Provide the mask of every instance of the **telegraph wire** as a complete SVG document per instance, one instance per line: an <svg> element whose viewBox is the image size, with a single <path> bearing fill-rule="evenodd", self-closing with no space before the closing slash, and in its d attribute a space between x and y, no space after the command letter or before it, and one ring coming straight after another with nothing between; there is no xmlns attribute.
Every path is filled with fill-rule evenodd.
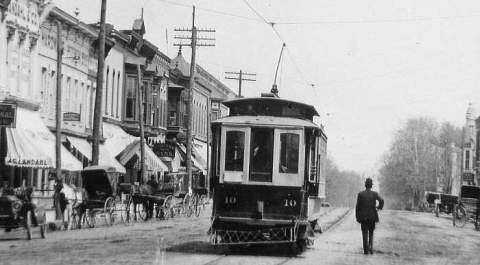
<svg viewBox="0 0 480 265"><path fill-rule="evenodd" d="M213 13L226 16L234 17L247 20L254 21L258 22L259 21L255 18L239 15L223 11L208 8L204 8L196 6L197 9L200 10L207 12ZM188 8L190 9L193 6L191 5L179 3L173 1L165 0L155 0L157 1L172 5Z"/></svg>
<svg viewBox="0 0 480 265"><path fill-rule="evenodd" d="M315 85L308 81L305 75L301 70L293 56L292 52L287 44L287 43L280 33L274 26L278 23L268 21L265 17L260 14L247 0L243 0L244 3L248 6L251 11L257 15L263 22L271 27L273 31L276 35L285 45L286 50L288 55L294 66L294 67L303 80L306 86L314 88L313 89L316 97L317 95L318 97L315 87Z"/></svg>
<svg viewBox="0 0 480 265"><path fill-rule="evenodd" d="M274 24L278 25L310 25L333 24L365 24L386 23L409 22L431 21L438 20L465 19L470 18L480 17L480 13L475 13L477 14L458 16L450 16L428 17L415 17L409 18L387 19L360 20L334 20L312 21L296 21L278 22Z"/></svg>

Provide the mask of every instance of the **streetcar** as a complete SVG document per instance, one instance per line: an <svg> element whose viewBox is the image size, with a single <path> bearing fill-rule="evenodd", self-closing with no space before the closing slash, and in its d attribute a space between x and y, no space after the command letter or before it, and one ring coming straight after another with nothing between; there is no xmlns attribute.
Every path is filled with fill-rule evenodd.
<svg viewBox="0 0 480 265"><path fill-rule="evenodd" d="M308 237L313 235L314 216L318 213L325 198L325 166L327 137L322 127L313 122L314 116L319 116L314 107L306 104L283 99L268 94L258 98L240 98L223 102L229 109L229 116L212 121L212 141L211 178L213 198L213 205L210 231L210 242L215 245L227 245L233 248L240 245L265 244L288 244L296 251L302 251L309 241Z"/></svg>

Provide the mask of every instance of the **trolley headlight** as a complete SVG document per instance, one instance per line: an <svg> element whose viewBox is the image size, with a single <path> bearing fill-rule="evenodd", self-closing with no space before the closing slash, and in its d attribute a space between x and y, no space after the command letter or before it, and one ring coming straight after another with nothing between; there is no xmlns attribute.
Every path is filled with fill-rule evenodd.
<svg viewBox="0 0 480 265"><path fill-rule="evenodd" d="M19 201L16 201L12 202L12 210L15 212L21 211L20 210L22 206L22 205Z"/></svg>

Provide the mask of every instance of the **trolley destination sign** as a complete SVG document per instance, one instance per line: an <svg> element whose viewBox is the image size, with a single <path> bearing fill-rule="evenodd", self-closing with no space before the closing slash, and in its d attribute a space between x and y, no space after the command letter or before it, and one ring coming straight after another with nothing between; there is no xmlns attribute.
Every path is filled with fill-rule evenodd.
<svg viewBox="0 0 480 265"><path fill-rule="evenodd" d="M17 108L15 104L0 103L0 127L15 128L16 124L16 120Z"/></svg>

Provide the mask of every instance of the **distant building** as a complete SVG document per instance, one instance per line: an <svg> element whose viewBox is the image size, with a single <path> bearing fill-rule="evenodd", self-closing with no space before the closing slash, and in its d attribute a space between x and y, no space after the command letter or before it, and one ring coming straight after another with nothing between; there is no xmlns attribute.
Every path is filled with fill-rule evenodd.
<svg viewBox="0 0 480 265"><path fill-rule="evenodd" d="M475 179L475 175L476 151L476 145L477 133L475 121L475 110L470 102L466 114L466 121L465 125L463 129L463 143L462 150L463 148L462 157L462 183L469 185L475 185L476 181Z"/></svg>

